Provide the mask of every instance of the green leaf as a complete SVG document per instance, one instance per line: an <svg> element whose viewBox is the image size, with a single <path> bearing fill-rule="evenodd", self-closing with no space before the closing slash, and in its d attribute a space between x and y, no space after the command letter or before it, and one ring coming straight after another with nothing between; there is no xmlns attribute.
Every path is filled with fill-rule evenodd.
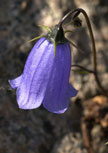
<svg viewBox="0 0 108 153"><path fill-rule="evenodd" d="M48 32L51 32L51 30L48 26L42 25L37 25L40 27L44 29L48 30Z"/></svg>
<svg viewBox="0 0 108 153"><path fill-rule="evenodd" d="M41 38L44 37L45 37L45 35L41 35L41 36L36 37L26 42L31 42Z"/></svg>
<svg viewBox="0 0 108 153"><path fill-rule="evenodd" d="M108 145L108 142L106 142L105 145Z"/></svg>

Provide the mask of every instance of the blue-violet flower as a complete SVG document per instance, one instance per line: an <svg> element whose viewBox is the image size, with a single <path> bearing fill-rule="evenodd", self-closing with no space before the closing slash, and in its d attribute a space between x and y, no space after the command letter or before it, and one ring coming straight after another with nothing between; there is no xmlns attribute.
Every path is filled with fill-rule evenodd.
<svg viewBox="0 0 108 153"><path fill-rule="evenodd" d="M70 101L70 97L72 97L76 96L77 92L77 90L72 87L69 83L69 79L71 66L71 49L68 41L64 38L63 33L63 29L55 28L46 36L39 39L32 49L26 61L23 73L18 77L12 80L8 80L12 88L16 89L17 101L20 109L33 109L37 108L42 104L49 111L55 113L62 113L66 111L68 107ZM56 43L56 54L54 54L54 45L53 41L57 42Z"/></svg>

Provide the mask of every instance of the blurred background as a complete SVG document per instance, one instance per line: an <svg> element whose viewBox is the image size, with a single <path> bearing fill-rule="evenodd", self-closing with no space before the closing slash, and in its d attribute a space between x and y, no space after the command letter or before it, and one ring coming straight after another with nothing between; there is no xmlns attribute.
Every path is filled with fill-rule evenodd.
<svg viewBox="0 0 108 153"><path fill-rule="evenodd" d="M108 141L108 103L107 98L102 95L97 86L93 74L79 74L72 70L70 77L70 81L79 91L78 95L73 99L71 101L69 109L63 114L59 115L50 113L41 106L40 108L33 110L20 110L17 105L15 91L11 89L7 81L14 78L22 73L26 59L35 42L24 44L29 40L47 32L43 29L37 26L41 24L51 27L58 23L63 16L69 11L78 7L83 8L87 13L90 18L94 34L97 51L97 57L99 77L102 84L107 91L108 87L108 0L33 0L0 0L0 153L108 153L108 146L104 144ZM76 43L83 52L72 47L72 64L78 64L90 69L92 69L91 50L91 42L89 38L87 27L84 19L81 15L82 24L82 28L73 28L71 25L66 28L74 31L67 36Z"/></svg>

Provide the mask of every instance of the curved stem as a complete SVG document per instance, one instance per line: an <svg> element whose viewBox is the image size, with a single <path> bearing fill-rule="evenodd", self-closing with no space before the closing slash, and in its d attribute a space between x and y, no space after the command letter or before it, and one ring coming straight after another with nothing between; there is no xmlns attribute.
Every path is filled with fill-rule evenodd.
<svg viewBox="0 0 108 153"><path fill-rule="evenodd" d="M58 25L61 27L65 20L74 13L75 13L73 17L71 18L73 19L79 15L80 14L80 10L79 9L76 9L72 10L64 16L61 20Z"/></svg>
<svg viewBox="0 0 108 153"><path fill-rule="evenodd" d="M79 9L77 10L81 10L80 11L84 16L86 20L89 31L90 37L92 42L92 46L93 60L93 66L95 79L98 86L101 91L104 95L108 97L108 95L105 90L101 84L101 83L98 76L97 66L97 62L96 49L94 37L91 25L89 18L87 14L83 9Z"/></svg>
<svg viewBox="0 0 108 153"><path fill-rule="evenodd" d="M91 38L92 46L93 60L93 65L94 73L93 73L95 77L96 82L99 88L104 95L108 97L108 94L107 93L101 84L101 83L98 76L97 65L96 50L94 37L91 25L89 18L87 14L83 9L79 8L78 8L76 9L75 9L71 11L63 17L61 21L59 22L59 26L63 26L62 25L67 18L73 14L74 14L72 18L73 19L79 15L81 12L83 14L86 20L87 25L89 30L90 38Z"/></svg>

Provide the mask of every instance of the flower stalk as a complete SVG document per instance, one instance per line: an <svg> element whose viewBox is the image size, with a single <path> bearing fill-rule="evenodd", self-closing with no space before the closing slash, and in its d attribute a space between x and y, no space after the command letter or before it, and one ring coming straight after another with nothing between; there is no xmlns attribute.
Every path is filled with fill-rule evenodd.
<svg viewBox="0 0 108 153"><path fill-rule="evenodd" d="M92 51L93 65L93 69L92 73L94 74L95 80L100 90L104 95L108 97L108 94L102 85L100 81L98 76L97 65L97 60L96 49L94 37L90 21L88 16L86 12L81 8L76 8L78 9L75 9L71 11L63 17L61 21L59 22L59 26L62 26L64 22L69 16L74 15L72 17L72 21L74 19L81 13L84 15L88 28L92 44ZM88 71L87 68L86 70ZM80 68L82 68L81 66Z"/></svg>
<svg viewBox="0 0 108 153"><path fill-rule="evenodd" d="M94 75L94 71L92 70L90 70L82 66L76 64L72 64L74 65L71 65L71 67L76 67L85 71L89 73L93 73Z"/></svg>

